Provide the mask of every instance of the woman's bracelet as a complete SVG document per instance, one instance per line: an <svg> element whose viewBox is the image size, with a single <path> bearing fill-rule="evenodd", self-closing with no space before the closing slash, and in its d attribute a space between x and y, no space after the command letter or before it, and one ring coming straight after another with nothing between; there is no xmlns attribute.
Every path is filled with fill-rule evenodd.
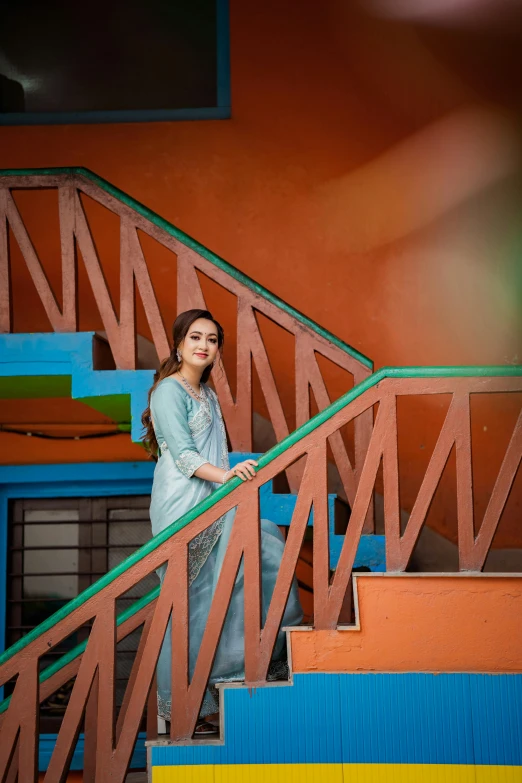
<svg viewBox="0 0 522 783"><path fill-rule="evenodd" d="M223 484L225 483L229 475L232 471L230 469L223 474L222 483Z"/></svg>

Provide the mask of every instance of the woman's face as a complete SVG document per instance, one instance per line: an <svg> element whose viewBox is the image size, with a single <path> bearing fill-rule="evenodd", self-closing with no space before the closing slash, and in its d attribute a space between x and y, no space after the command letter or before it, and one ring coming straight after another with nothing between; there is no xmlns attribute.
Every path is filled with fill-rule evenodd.
<svg viewBox="0 0 522 783"><path fill-rule="evenodd" d="M202 372L207 366L212 364L216 358L218 353L218 335L216 326L213 322L201 317L192 323L184 339L178 349L181 354L183 365L189 365Z"/></svg>

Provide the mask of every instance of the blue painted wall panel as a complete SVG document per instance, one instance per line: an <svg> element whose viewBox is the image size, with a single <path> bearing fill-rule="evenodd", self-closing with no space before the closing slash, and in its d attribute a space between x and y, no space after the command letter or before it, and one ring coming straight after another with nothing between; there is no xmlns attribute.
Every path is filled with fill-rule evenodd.
<svg viewBox="0 0 522 783"><path fill-rule="evenodd" d="M498 764L511 765L522 764L522 677L517 675L505 676L501 675L491 676L470 676L470 695L474 749L477 764ZM489 760L495 758L495 763Z"/></svg>
<svg viewBox="0 0 522 783"><path fill-rule="evenodd" d="M91 360L92 367L92 343L95 332L80 332L76 333L4 334L0 336L0 361L6 367L2 369L2 373L8 373L10 369L6 366L10 363L22 365L17 368L17 374L31 374L29 365L42 361L48 364L71 363L71 353L86 354Z"/></svg>
<svg viewBox="0 0 522 783"><path fill-rule="evenodd" d="M473 752L468 675L456 674L429 675L419 674L398 675L376 674L372 675L340 675L340 684L343 736L343 761L351 763L471 763Z"/></svg>
<svg viewBox="0 0 522 783"><path fill-rule="evenodd" d="M295 675L293 686L267 687L250 692L244 688L225 689L225 744L201 747L190 746L152 747L152 765L323 763L444 764L522 765L521 675L435 674L317 674Z"/></svg>

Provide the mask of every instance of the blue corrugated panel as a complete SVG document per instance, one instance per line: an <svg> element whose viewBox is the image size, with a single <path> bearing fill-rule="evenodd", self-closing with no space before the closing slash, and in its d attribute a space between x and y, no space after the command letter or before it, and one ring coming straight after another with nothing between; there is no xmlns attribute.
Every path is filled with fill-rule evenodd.
<svg viewBox="0 0 522 783"><path fill-rule="evenodd" d="M312 762L333 763L342 759L338 674L298 675L297 687L279 686L269 686L250 692L243 688L227 688L225 698L225 745L201 748L193 747L162 747L152 748L152 765L181 764L247 764Z"/></svg>
<svg viewBox="0 0 522 783"><path fill-rule="evenodd" d="M475 759L477 764L522 765L522 677L518 675L472 675L470 679L470 691Z"/></svg>
<svg viewBox="0 0 522 783"><path fill-rule="evenodd" d="M372 675L340 675L341 710L343 733L343 761L349 763L451 763L456 764L473 763L473 753L468 674L444 674L440 675L410 674L402 675L376 674Z"/></svg>
<svg viewBox="0 0 522 783"><path fill-rule="evenodd" d="M294 686L265 687L249 693L246 688L225 689L225 744L221 746L191 747L176 746L152 748L152 765L221 764L334 763L439 764L495 764L522 765L522 675L422 674L317 674L295 675Z"/></svg>

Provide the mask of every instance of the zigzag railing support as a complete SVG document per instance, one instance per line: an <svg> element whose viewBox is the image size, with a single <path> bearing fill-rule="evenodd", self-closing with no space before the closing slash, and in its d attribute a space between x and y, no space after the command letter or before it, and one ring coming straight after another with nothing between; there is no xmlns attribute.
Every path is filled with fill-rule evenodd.
<svg viewBox="0 0 522 783"><path fill-rule="evenodd" d="M0 656L0 684L14 682L14 693L0 705L0 781L14 780L15 772L26 783L36 780L38 704L71 678L76 679L45 780L50 783L64 779L84 713L88 753L86 780L124 782L146 702L154 709L154 674L162 642L172 614L172 742L190 742L214 660L238 571L244 565L246 685L263 685L294 573L299 551L311 508L314 514L314 627L321 631L336 628L349 584L354 559L381 460L384 468L385 533L388 545L388 571L405 571L453 445L457 443L456 485L460 570L481 569L522 458L522 413L517 420L479 535L475 536L473 515L469 513L471 460L469 395L480 393L522 392L522 368L500 368L384 370L321 413L260 459L260 471L250 483L232 480L123 563ZM397 396L448 393L453 398L406 530L401 535L398 507ZM332 435L377 402L379 409L337 568L331 579L328 557L327 444ZM236 508L236 516L192 677L189 672L188 550L191 540L229 510ZM303 458L306 462L277 580L263 627L261 620L260 585L261 567L259 493L261 486ZM115 715L114 668L116 643L141 625L145 626L120 715ZM155 590L115 622L114 611L116 599L165 562L167 569L162 591ZM64 664L38 676L38 660L92 618L95 622L86 643L65 657Z"/></svg>
<svg viewBox="0 0 522 783"><path fill-rule="evenodd" d="M331 402L315 355L320 354L349 374L346 385L357 384L369 376L372 368L371 361L318 326L158 216L84 168L25 172L0 172L0 331L11 331L9 225L15 237L52 328L56 331L76 331L78 318L77 263L76 244L80 251L100 317L100 328L105 329L117 369L131 370L136 368L137 335L135 297L140 294L158 358L163 359L169 354L170 348L156 293L138 233L143 232L171 251L177 267L178 312L194 307L205 308L205 299L198 277L198 271L237 298L237 376L240 380L235 400L223 367L215 368L213 377L234 451L253 451L252 361L256 368L277 442L285 439L290 430L270 362L271 351L260 331L256 317L259 313L294 337L296 370L295 397L297 426L310 419L309 386L313 391L319 410L325 409ZM26 189L54 188L58 189L62 264L63 310L60 309L11 192L21 187ZM120 223L120 296L118 317L96 246L96 238L81 200L82 193L118 216ZM372 409L368 409L354 423L354 464L349 460L346 444L340 432L333 434L330 445L348 503L353 503L373 425ZM300 478L299 469L292 468L286 472L292 491L296 491ZM373 507L371 503L365 522L365 532L373 532Z"/></svg>

